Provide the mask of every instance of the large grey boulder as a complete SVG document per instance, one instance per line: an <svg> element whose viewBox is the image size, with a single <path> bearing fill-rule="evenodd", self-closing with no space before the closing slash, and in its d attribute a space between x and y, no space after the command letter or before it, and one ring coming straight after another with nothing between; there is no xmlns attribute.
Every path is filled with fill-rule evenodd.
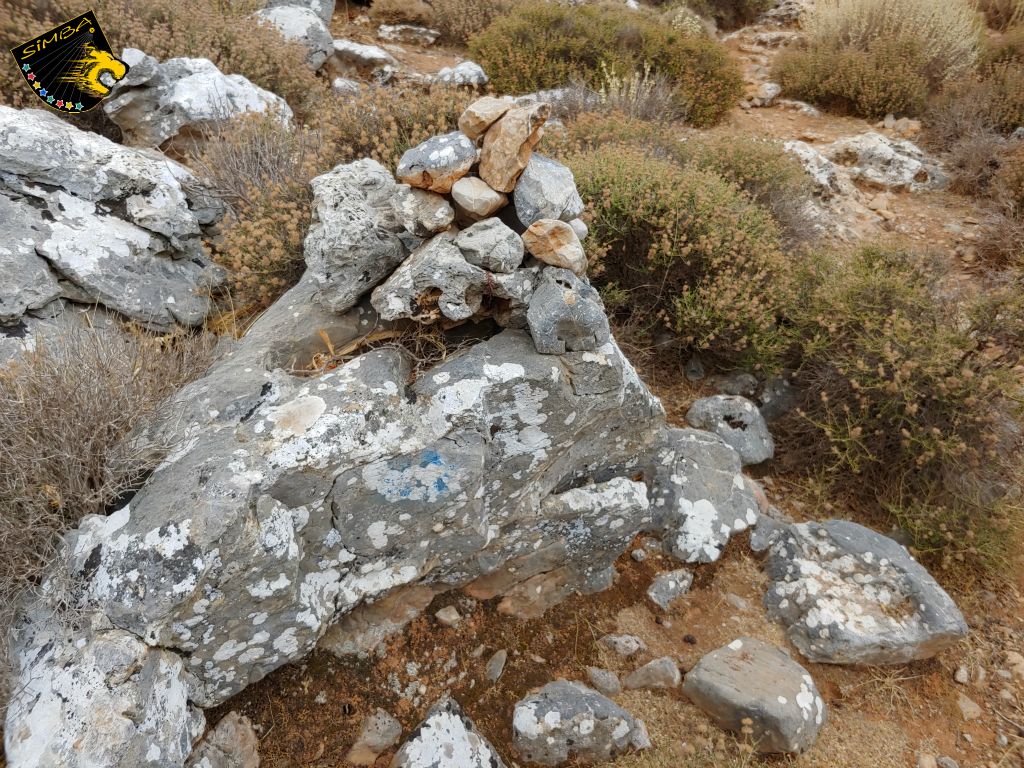
<svg viewBox="0 0 1024 768"><path fill-rule="evenodd" d="M645 479L650 489L651 500L657 523L665 535L664 544L668 552L684 563L710 563L718 559L733 534L743 531L757 522L758 508L753 485L743 474L739 454L719 437L711 433L690 429L673 429L666 431L659 446L652 452L646 467Z"/></svg>
<svg viewBox="0 0 1024 768"><path fill-rule="evenodd" d="M395 756L391 764L392 768L443 768L447 766L463 768L506 768L504 763L492 745L477 730L472 722L453 699L446 697L433 706L422 723L417 728Z"/></svg>
<svg viewBox="0 0 1024 768"><path fill-rule="evenodd" d="M558 219L569 223L583 214L584 204L577 191L572 171L561 163L534 152L516 183L513 198L517 217L525 228L542 219Z"/></svg>
<svg viewBox="0 0 1024 768"><path fill-rule="evenodd" d="M210 60L195 58L173 58L155 66L152 75L144 79L134 79L132 85L116 87L112 95L102 103L104 112L122 130L126 143L137 146L160 147L180 136L186 141L193 141L211 128L243 113L268 113L277 115L286 125L292 117L292 112L283 98L257 86L241 75L222 73ZM125 55L144 54L129 48Z"/></svg>
<svg viewBox="0 0 1024 768"><path fill-rule="evenodd" d="M468 262L490 272L507 273L514 273L523 261L524 251L522 238L497 218L489 218L471 225L456 236L454 242Z"/></svg>
<svg viewBox="0 0 1024 768"><path fill-rule="evenodd" d="M827 717L827 708L808 672L781 650L758 640L744 637L706 655L686 674L683 691L721 727L732 732L747 734L760 752L801 753L813 745Z"/></svg>
<svg viewBox="0 0 1024 768"><path fill-rule="evenodd" d="M358 43L348 39L334 39L332 52L327 64L329 71L336 76L348 76L357 75L365 77L373 77L383 81L387 80L399 66L399 62L389 53L379 46Z"/></svg>
<svg viewBox="0 0 1024 768"><path fill-rule="evenodd" d="M581 683L559 680L546 685L538 691L524 698L515 705L513 717L513 746L522 758L533 763L552 766L575 760L574 764L585 765L606 761L632 748L647 737L642 723L612 701Z"/></svg>
<svg viewBox="0 0 1024 768"><path fill-rule="evenodd" d="M743 465L757 464L770 459L774 456L774 442L763 416L752 402L744 397L732 395L716 395L695 401L686 414L687 421L694 427L715 433L738 452Z"/></svg>
<svg viewBox="0 0 1024 768"><path fill-rule="evenodd" d="M265 7L269 8L281 6L294 6L307 8L313 11L324 23L329 25L333 16L336 4L335 0L266 0Z"/></svg>
<svg viewBox="0 0 1024 768"><path fill-rule="evenodd" d="M267 8L256 13L257 19L268 24L277 30L285 39L297 42L308 50L307 63L312 70L319 70L333 51L333 39L327 26L317 11L294 4L290 4Z"/></svg>
<svg viewBox="0 0 1024 768"><path fill-rule="evenodd" d="M93 133L80 130L44 111L0 108L0 206L6 215L0 220L10 236L0 251L0 260L12 268L3 278L0 312L7 323L21 313L42 307L54 294L54 279L61 295L80 302L98 303L156 330L169 330L177 324L200 325L211 308L210 293L223 279L223 271L209 263L202 242L204 228L222 216L223 206L198 192L198 182L187 169L161 155L152 155L115 144Z"/></svg>
<svg viewBox="0 0 1024 768"><path fill-rule="evenodd" d="M565 269L546 267L541 274L539 285L530 301L527 318L531 334L538 351L545 354L561 354L567 351L589 351L597 349L608 341L610 333L607 317L597 291L584 279Z"/></svg>
<svg viewBox="0 0 1024 768"><path fill-rule="evenodd" d="M900 139L891 139L873 130L859 135L842 138L822 148L823 152L831 161L845 168L852 179L869 187L899 190L919 190L941 188L948 182L948 178L937 162L926 156L924 152L912 142Z"/></svg>
<svg viewBox="0 0 1024 768"><path fill-rule="evenodd" d="M311 183L314 195L312 221L304 243L305 260L313 281L319 286L318 300L327 309L340 313L352 308L361 297L383 281L405 258L408 252L399 234L403 230L393 206L398 187L388 170L374 160L365 159L337 166L331 171L313 179Z"/></svg>
<svg viewBox="0 0 1024 768"><path fill-rule="evenodd" d="M836 519L821 523L803 523L781 528L772 537L765 569L771 581L765 600L770 615L784 625L791 641L810 661L839 664L901 664L930 657L961 640L967 633L967 626L955 603L918 562L899 543L857 524Z"/></svg>

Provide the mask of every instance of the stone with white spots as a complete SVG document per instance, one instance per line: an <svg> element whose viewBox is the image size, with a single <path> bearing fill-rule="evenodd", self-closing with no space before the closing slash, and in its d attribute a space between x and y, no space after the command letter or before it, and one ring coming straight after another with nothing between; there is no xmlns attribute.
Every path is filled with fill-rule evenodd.
<svg viewBox="0 0 1024 768"><path fill-rule="evenodd" d="M383 24L378 27L377 34L378 38L387 42L411 44L425 46L429 46L436 42L441 33L437 30L417 25L403 24L388 25Z"/></svg>
<svg viewBox="0 0 1024 768"><path fill-rule="evenodd" d="M387 80L399 66L399 62L387 51L379 46L359 43L345 39L334 39L330 57L327 62L327 70L336 76L356 76L371 77L381 80Z"/></svg>
<svg viewBox="0 0 1024 768"><path fill-rule="evenodd" d="M307 65L314 70L319 70L333 50L333 41L329 29L319 14L311 8L291 4L267 8L256 13L256 19L273 27L287 40L297 42L307 49Z"/></svg>
<svg viewBox="0 0 1024 768"><path fill-rule="evenodd" d="M629 657L645 651L647 647L643 640L635 635L625 634L609 634L601 637L598 642L605 647L622 657Z"/></svg>
<svg viewBox="0 0 1024 768"><path fill-rule="evenodd" d="M440 70L434 77L434 82L450 85L476 87L486 85L489 79L483 68L474 61L463 61L453 67L447 67Z"/></svg>
<svg viewBox="0 0 1024 768"><path fill-rule="evenodd" d="M677 664L671 657L662 657L651 661L635 670L622 681L623 687L629 690L638 689L674 689L678 687L681 681L681 674Z"/></svg>
<svg viewBox="0 0 1024 768"><path fill-rule="evenodd" d="M424 719L397 753L391 763L391 768L481 768L505 768L505 764L495 749L463 712L455 700L447 697L434 705Z"/></svg>
<svg viewBox="0 0 1024 768"><path fill-rule="evenodd" d="M967 633L967 626L955 603L919 563L897 542L856 523L831 519L823 523L802 523L789 526L772 536L766 567L770 582L765 601L770 616L784 625L790 640L810 661L837 664L901 664L929 658L960 641Z"/></svg>
<svg viewBox="0 0 1024 768"><path fill-rule="evenodd" d="M372 714L365 718L361 726L360 733L356 741L345 756L346 762L359 766L373 766L378 756L398 743L402 734L401 724L389 713L383 709L379 708Z"/></svg>
<svg viewBox="0 0 1024 768"><path fill-rule="evenodd" d="M774 457L774 442L764 418L754 403L744 397L733 395L715 395L695 401L686 414L687 421L695 427L715 433L738 452L743 465L759 464Z"/></svg>
<svg viewBox="0 0 1024 768"><path fill-rule="evenodd" d="M664 610L668 610L677 599L688 592L693 582L693 574L687 569L678 569L657 575L648 589L647 594L650 600Z"/></svg>
<svg viewBox="0 0 1024 768"><path fill-rule="evenodd" d="M581 766L607 761L631 749L650 744L643 724L611 700L578 682L557 680L519 701L515 706L513 714L513 746L519 756L528 762L551 766L563 764L571 759Z"/></svg>
<svg viewBox="0 0 1024 768"><path fill-rule="evenodd" d="M652 507L659 529L663 532L666 551L685 563L709 563L717 560L732 536L754 525L758 519L758 506L753 485L742 473L742 463L736 451L715 434L693 429L672 429L666 431L659 446L653 451L646 465L645 480L651 490Z"/></svg>
<svg viewBox="0 0 1024 768"><path fill-rule="evenodd" d="M433 137L406 151L402 156L395 173L399 180L412 186L444 194L449 193L456 181L466 175L478 158L478 151L473 141L459 131Z"/></svg>
<svg viewBox="0 0 1024 768"><path fill-rule="evenodd" d="M760 753L802 753L814 744L827 719L827 708L810 674L779 648L744 636L704 656L686 675L683 691L691 701L703 710L723 729L747 735Z"/></svg>
<svg viewBox="0 0 1024 768"><path fill-rule="evenodd" d="M398 220L409 233L419 237L427 237L448 229L454 220L455 211L444 197L435 193L420 189L412 188L407 185L399 185L396 190L393 205Z"/></svg>

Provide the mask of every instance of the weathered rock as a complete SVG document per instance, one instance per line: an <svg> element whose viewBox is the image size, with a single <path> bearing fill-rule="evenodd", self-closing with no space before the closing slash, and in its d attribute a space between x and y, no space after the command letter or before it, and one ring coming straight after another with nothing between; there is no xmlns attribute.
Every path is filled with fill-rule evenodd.
<svg viewBox="0 0 1024 768"><path fill-rule="evenodd" d="M505 649L500 649L493 654L487 663L485 671L485 676L488 681L492 683L496 682L502 675L507 662L508 654Z"/></svg>
<svg viewBox="0 0 1024 768"><path fill-rule="evenodd" d="M103 103L103 111L122 130L126 143L137 146L161 147L179 137L190 142L214 127L238 115L249 112L276 114L286 124L292 119L292 112L284 99L255 85L240 74L223 74L210 60L195 58L173 58L155 66L151 75L144 79L136 78L132 85L119 85Z"/></svg>
<svg viewBox="0 0 1024 768"><path fill-rule="evenodd" d="M250 720L236 711L226 714L208 734L199 742L186 764L186 768L260 768L259 748L259 739Z"/></svg>
<svg viewBox="0 0 1024 768"><path fill-rule="evenodd" d="M327 64L329 71L336 76L348 76L357 75L385 80L399 67L399 62L388 52L379 46L363 44L345 39L335 39L332 43L332 52Z"/></svg>
<svg viewBox="0 0 1024 768"><path fill-rule="evenodd" d="M398 743L402 733L401 724L389 713L385 710L378 708L375 713L365 718L362 724L359 736L356 741L345 756L345 761L358 766L373 766L378 756Z"/></svg>
<svg viewBox="0 0 1024 768"><path fill-rule="evenodd" d="M672 689L678 687L681 681L681 674L675 661L668 657L662 657L649 662L635 670L622 681L624 688L629 689Z"/></svg>
<svg viewBox="0 0 1024 768"><path fill-rule="evenodd" d="M413 585L394 590L384 597L373 602L359 606L328 629L318 646L342 658L352 655L365 657L388 638L399 633L429 605L436 593L434 589L426 585Z"/></svg>
<svg viewBox="0 0 1024 768"><path fill-rule="evenodd" d="M543 765L560 765L571 758L584 765L606 761L630 749L637 737L646 736L646 732L630 714L609 699L579 683L560 680L549 684L515 704L513 719L513 746L523 759Z"/></svg>
<svg viewBox="0 0 1024 768"><path fill-rule="evenodd" d="M378 38L387 42L394 42L425 46L433 45L440 36L440 31L422 26L406 24L388 25L379 25L377 32Z"/></svg>
<svg viewBox="0 0 1024 768"><path fill-rule="evenodd" d="M449 233L443 233L422 244L392 274L385 282L373 291L372 304L383 318L390 320L409 318L425 324L437 322L443 317L453 320L467 320L480 310L487 274L481 269L467 262Z"/></svg>
<svg viewBox="0 0 1024 768"><path fill-rule="evenodd" d="M581 242L586 239L589 233L589 229L586 223L581 218L577 218L570 221L569 223L575 233Z"/></svg>
<svg viewBox="0 0 1024 768"><path fill-rule="evenodd" d="M419 237L427 237L448 229L454 220L455 211L445 198L435 193L420 189L412 188L407 185L399 185L396 190L393 206L398 220L407 231Z"/></svg>
<svg viewBox="0 0 1024 768"><path fill-rule="evenodd" d="M375 160L365 159L339 166L311 181L314 195L312 221L304 243L305 261L319 290L318 300L327 309L340 313L352 308L362 296L383 281L406 257L408 251L397 233L403 229L396 216L392 203L398 188L389 172Z"/></svg>
<svg viewBox="0 0 1024 768"><path fill-rule="evenodd" d="M633 635L625 634L610 634L601 637L598 642L605 647L622 657L629 657L646 650L647 646L642 639Z"/></svg>
<svg viewBox="0 0 1024 768"><path fill-rule="evenodd" d="M508 200L507 196L490 188L487 184L477 177L465 176L454 183L451 189L451 195L459 211L475 220L483 219L489 216L505 205Z"/></svg>
<svg viewBox="0 0 1024 768"><path fill-rule="evenodd" d="M550 114L550 108L544 101L510 109L485 132L480 158L479 175L491 188L501 192L512 192L520 175L530 160L533 148L541 138L543 126Z"/></svg>
<svg viewBox="0 0 1024 768"><path fill-rule="evenodd" d="M391 768L440 768L444 766L458 766L462 768L506 768L504 763L494 748L478 731L454 700L446 697L433 706L422 723L418 726L396 755L391 764Z"/></svg>
<svg viewBox="0 0 1024 768"><path fill-rule="evenodd" d="M826 199L830 199L838 196L851 196L856 193L856 189L847 174L814 146L804 141L792 140L784 143L783 147L786 152L795 156L801 163L814 182L820 195Z"/></svg>
<svg viewBox="0 0 1024 768"><path fill-rule="evenodd" d="M578 218L584 210L584 204L577 191L572 171L561 163L533 152L517 183L513 195L513 200L519 221L527 228L541 219L556 219L568 222Z"/></svg>
<svg viewBox="0 0 1024 768"><path fill-rule="evenodd" d="M708 384L719 393L751 398L756 395L758 388L758 379L752 374L741 371L724 374L717 374L709 377Z"/></svg>
<svg viewBox="0 0 1024 768"><path fill-rule="evenodd" d="M330 24L336 5L335 0L267 0L264 6L268 8L280 6L295 6L307 8L315 12L322 21L326 24Z"/></svg>
<svg viewBox="0 0 1024 768"><path fill-rule="evenodd" d="M451 627L457 626L463 620L461 615L455 606L450 605L442 608L435 613L435 617L440 624L444 626Z"/></svg>
<svg viewBox="0 0 1024 768"><path fill-rule="evenodd" d="M706 655L687 673L683 689L687 696L721 727L729 731L746 733L760 752L801 753L813 745L827 717L827 708L808 672L781 650L758 640L743 637Z"/></svg>
<svg viewBox="0 0 1024 768"><path fill-rule="evenodd" d="M840 664L898 664L928 658L965 637L968 628L955 604L920 564L897 542L852 522L833 520L822 523L792 524L772 541L766 566L771 583L765 601L770 615L786 626L790 640L810 661Z"/></svg>
<svg viewBox="0 0 1024 768"><path fill-rule="evenodd" d="M656 577L647 591L647 595L653 602L664 610L668 610L674 601L688 592L693 582L693 575L689 570L680 569L660 574Z"/></svg>
<svg viewBox="0 0 1024 768"><path fill-rule="evenodd" d="M542 262L552 266L568 270L578 275L582 275L586 272L587 264L586 256L578 237L573 229L568 223L553 219L539 219L530 225L523 235L523 240L527 251Z"/></svg>
<svg viewBox="0 0 1024 768"><path fill-rule="evenodd" d="M14 652L16 671L6 717L5 750L7 764L13 768L56 768L66 766L181 766L204 729L204 715L187 701L191 681L183 661L172 652L150 647L131 633L108 627L87 631L74 638L48 618L39 617L18 636Z"/></svg>
<svg viewBox="0 0 1024 768"><path fill-rule="evenodd" d="M587 666L588 678L591 684L597 691L606 696L615 696L621 693L622 687L618 677L613 671L595 667Z"/></svg>
<svg viewBox="0 0 1024 768"><path fill-rule="evenodd" d="M752 484L742 475L739 455L718 436L704 431L688 429L670 429L664 434L662 443L653 450L646 466L645 479L649 487L657 524L665 536L664 544L668 552L681 561L689 563L708 563L717 560L731 537L757 522L757 505Z"/></svg>
<svg viewBox="0 0 1024 768"><path fill-rule="evenodd" d="M743 465L757 464L770 459L774 456L774 443L764 418L752 402L743 397L732 395L716 395L695 401L686 414L687 421L695 427L715 433L738 452Z"/></svg>
<svg viewBox="0 0 1024 768"><path fill-rule="evenodd" d="M468 86L475 87L485 85L489 79L482 67L477 63L470 61L464 61L453 67L447 67L440 70L434 77L435 82L458 86Z"/></svg>
<svg viewBox="0 0 1024 768"><path fill-rule="evenodd" d="M472 225L458 234L453 242L459 249L467 262L491 272L512 273L519 267L523 260L524 250L522 238L496 218L489 218Z"/></svg>
<svg viewBox="0 0 1024 768"><path fill-rule="evenodd" d="M511 99L484 96L471 103L464 111L458 121L458 126L461 131L472 140L476 140L485 134L488 129L510 109L515 105Z"/></svg>
<svg viewBox="0 0 1024 768"><path fill-rule="evenodd" d="M544 354L561 354L567 351L591 351L602 347L610 337L608 321L596 290L587 282L577 277L571 271L547 267L541 274L539 283L530 301L527 316L528 325L538 351Z"/></svg>
<svg viewBox="0 0 1024 768"><path fill-rule="evenodd" d="M331 87L333 92L339 95L348 96L354 96L360 94L362 90L362 86L359 81L343 77L336 77L332 79Z"/></svg>
<svg viewBox="0 0 1024 768"><path fill-rule="evenodd" d="M12 285L0 301L0 315L9 323L17 314L44 306L54 296L54 279L59 283L60 294L78 301L98 303L157 330L202 323L211 307L209 292L223 280L223 272L209 263L202 245L203 227L218 219L224 207L202 196L196 179L182 166L162 156L157 157L115 144L91 132L81 131L47 112L0 108L0 209L11 215L2 219L10 239L0 258L10 269L2 279ZM42 256L53 277L47 278L34 254Z"/></svg>
<svg viewBox="0 0 1024 768"><path fill-rule="evenodd" d="M308 50L307 63L314 71L321 68L333 49L333 40L325 23L317 12L309 8L289 4L257 11L256 18L269 24L278 30L285 39L298 42Z"/></svg>
<svg viewBox="0 0 1024 768"><path fill-rule="evenodd" d="M852 179L875 188L914 190L940 188L949 180L937 163L931 160L914 144L905 140L890 139L876 132L869 132L856 136L842 138L821 149L831 161L845 168Z"/></svg>
<svg viewBox="0 0 1024 768"><path fill-rule="evenodd" d="M412 186L444 194L450 192L454 183L466 174L478 158L478 151L474 143L459 130L451 133L435 136L405 152L399 162L396 174L399 180Z"/></svg>

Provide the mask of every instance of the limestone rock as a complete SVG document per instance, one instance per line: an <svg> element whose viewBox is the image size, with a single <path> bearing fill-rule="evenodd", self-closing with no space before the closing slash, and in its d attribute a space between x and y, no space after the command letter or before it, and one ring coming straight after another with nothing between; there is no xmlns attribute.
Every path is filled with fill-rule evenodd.
<svg viewBox="0 0 1024 768"><path fill-rule="evenodd" d="M264 6L268 8L280 6L297 6L307 8L315 12L324 23L329 25L333 16L336 4L334 0L267 0Z"/></svg>
<svg viewBox="0 0 1024 768"><path fill-rule="evenodd" d="M398 234L402 229L392 205L398 187L388 170L372 159L365 159L340 165L311 181L314 195L312 221L304 243L305 260L313 280L319 287L318 299L325 308L340 313L352 308L362 296L383 281L406 257L407 251Z"/></svg>
<svg viewBox="0 0 1024 768"><path fill-rule="evenodd" d="M505 768L505 764L494 748L478 731L454 700L446 697L433 706L422 723L418 726L396 755L391 764L391 768L437 768L448 765L463 768Z"/></svg>
<svg viewBox="0 0 1024 768"><path fill-rule="evenodd" d="M217 724L198 744L186 764L186 768L260 768L259 748L259 739L249 719L235 711L231 711L220 720Z"/></svg>
<svg viewBox="0 0 1024 768"><path fill-rule="evenodd" d="M480 310L487 275L482 269L467 262L449 234L443 233L422 244L392 274L385 282L373 291L372 304L384 319L409 318L425 324L437 322L443 317L453 320L467 320Z"/></svg>
<svg viewBox="0 0 1024 768"><path fill-rule="evenodd" d="M454 183L466 174L478 158L478 151L474 143L460 131L457 131L433 137L405 152L399 162L396 174L399 180L412 186L444 194L450 192Z"/></svg>
<svg viewBox="0 0 1024 768"><path fill-rule="evenodd" d="M358 738L345 756L346 762L359 766L373 766L378 756L398 743L402 733L401 724L389 713L385 710L378 708L375 713L364 719Z"/></svg>
<svg viewBox="0 0 1024 768"><path fill-rule="evenodd" d="M434 77L434 82L458 86L469 86L474 87L486 85L489 79L482 67L477 63L470 61L463 61L455 66L441 69Z"/></svg>
<svg viewBox="0 0 1024 768"><path fill-rule="evenodd" d="M596 290L587 282L567 270L548 267L541 274L539 283L530 301L527 316L528 325L538 351L545 354L561 354L567 351L589 351L598 349L606 343L610 337L608 321Z"/></svg>
<svg viewBox="0 0 1024 768"><path fill-rule="evenodd" d="M453 241L459 249L467 262L491 272L512 273L521 265L524 254L523 240L497 218L489 218L472 225L458 234Z"/></svg>
<svg viewBox="0 0 1024 768"><path fill-rule="evenodd" d="M688 563L709 563L718 559L732 535L742 531L756 523L758 506L750 482L742 475L739 455L719 437L711 433L688 429L673 429L666 432L662 442L652 453L646 469L645 480L651 489L652 506L657 512L657 524L665 535L665 547L675 558Z"/></svg>
<svg viewBox="0 0 1024 768"><path fill-rule="evenodd" d="M459 211L475 220L483 219L489 216L504 206L508 200L507 196L490 188L487 184L477 177L465 176L454 183L451 189L451 196Z"/></svg>
<svg viewBox="0 0 1024 768"><path fill-rule="evenodd" d="M448 229L454 220L454 210L445 198L435 193L420 189L412 188L407 185L398 185L393 203L394 210L399 221L408 232L419 237L427 237Z"/></svg>
<svg viewBox="0 0 1024 768"><path fill-rule="evenodd" d="M600 668L587 666L588 678L591 684L597 691L606 696L615 696L621 693L622 688L621 683L617 675L612 671Z"/></svg>
<svg viewBox="0 0 1024 768"><path fill-rule="evenodd" d="M485 134L488 129L510 109L515 105L512 99L484 96L471 103L464 111L458 121L458 126L461 131L472 140L476 140Z"/></svg>
<svg viewBox="0 0 1024 768"><path fill-rule="evenodd" d="M326 61L333 48L333 40L325 22L318 13L310 8L290 4L265 9L257 12L257 18L269 24L278 30L285 39L298 42L308 50L307 62L311 69L318 70Z"/></svg>
<svg viewBox="0 0 1024 768"><path fill-rule="evenodd" d="M331 86L333 92L339 95L348 96L356 96L360 94L362 90L362 86L359 81L343 77L336 77L332 79Z"/></svg>
<svg viewBox="0 0 1024 768"><path fill-rule="evenodd" d="M916 190L941 188L949 180L935 161L931 160L914 144L905 140L890 139L876 132L868 132L857 136L842 138L823 148L824 154L833 162L845 167L851 178L872 187L897 190Z"/></svg>
<svg viewBox="0 0 1024 768"><path fill-rule="evenodd" d="M765 601L770 615L785 626L790 640L810 661L839 664L901 664L930 657L966 636L967 626L955 604L920 564L897 542L852 522L833 520L822 523L793 524L772 540L766 567L771 582Z"/></svg>
<svg viewBox="0 0 1024 768"><path fill-rule="evenodd" d="M679 686L681 679L681 674L675 661L668 657L661 657L650 662L635 670L624 679L622 683L625 689L673 689Z"/></svg>
<svg viewBox="0 0 1024 768"><path fill-rule="evenodd" d="M0 208L12 216L2 218L10 239L0 252L0 260L12 268L0 280L12 284L0 302L0 313L9 323L17 314L44 306L54 296L54 280L60 283L60 293L78 301L101 304L153 329L165 331L177 325L201 325L211 307L210 291L223 281L223 271L211 264L202 245L203 228L222 216L224 206L203 195L197 181L187 169L161 155L157 157L116 144L91 132L82 131L46 111L0 109ZM44 258L53 278L47 277L36 254Z"/></svg>
<svg viewBox="0 0 1024 768"><path fill-rule="evenodd" d="M527 251L541 261L552 266L569 270L578 275L586 274L587 260L581 244L575 232L568 223L553 219L540 219L531 224L523 235L523 240Z"/></svg>
<svg viewBox="0 0 1024 768"><path fill-rule="evenodd" d="M513 196L517 217L524 227L528 227L542 219L556 219L568 222L578 218L583 212L585 206L577 191L572 171L561 163L534 152L517 182Z"/></svg>
<svg viewBox="0 0 1024 768"><path fill-rule="evenodd" d="M743 397L732 395L716 395L695 401L686 414L687 421L695 427L715 433L737 451L744 465L758 464L774 457L774 443L764 418L752 402Z"/></svg>
<svg viewBox="0 0 1024 768"><path fill-rule="evenodd" d="M589 229L586 223L581 218L577 218L568 222L581 242L586 239L589 233Z"/></svg>
<svg viewBox="0 0 1024 768"><path fill-rule="evenodd" d="M601 637L598 642L605 647L622 657L629 657L646 650L647 646L642 639L633 635L625 634L610 634Z"/></svg>
<svg viewBox="0 0 1024 768"><path fill-rule="evenodd" d="M530 160L533 148L541 138L543 126L550 114L550 106L543 101L525 106L511 108L488 129L484 136L480 159L479 176L492 188L501 192L512 192L520 175Z"/></svg>
<svg viewBox="0 0 1024 768"><path fill-rule="evenodd" d="M507 662L508 654L505 649L500 649L493 654L487 663L485 671L485 676L488 681L492 683L496 682L502 675Z"/></svg>
<svg viewBox="0 0 1024 768"><path fill-rule="evenodd" d="M636 737L646 736L646 731L629 713L607 698L580 683L560 680L548 684L515 704L513 719L513 746L524 760L543 765L559 765L573 759L583 765L606 761L630 749Z"/></svg>
<svg viewBox="0 0 1024 768"><path fill-rule="evenodd" d="M746 732L760 752L801 753L813 745L827 717L827 709L811 677L806 670L778 648L754 639L743 637L706 655L687 673L683 689L688 698L707 713L722 728L737 733Z"/></svg>
<svg viewBox="0 0 1024 768"><path fill-rule="evenodd" d="M365 657L388 638L398 634L429 605L436 593L434 589L425 585L412 585L394 590L384 597L372 603L361 605L345 616L328 630L317 646L342 658L352 655Z"/></svg>
<svg viewBox="0 0 1024 768"><path fill-rule="evenodd" d="M416 25L404 24L389 25L383 24L378 27L377 34L378 38L387 42L412 44L426 47L434 44L441 34L439 30Z"/></svg>
<svg viewBox="0 0 1024 768"><path fill-rule="evenodd" d="M389 53L379 46L363 44L345 39L335 39L332 43L332 51L328 64L328 69L337 76L349 76L356 75L385 79L399 66L399 62Z"/></svg>
<svg viewBox="0 0 1024 768"><path fill-rule="evenodd" d="M103 103L103 110L123 132L126 143L137 146L161 147L183 134L189 142L211 128L243 113L274 113L286 124L292 119L292 112L284 99L255 85L240 74L223 74L209 59L191 58L174 58L157 65L153 74L143 82L133 86L120 85Z"/></svg>
<svg viewBox="0 0 1024 768"><path fill-rule="evenodd" d="M659 574L646 592L650 600L664 610L668 610L674 601L688 592L693 582L693 574L684 568Z"/></svg>

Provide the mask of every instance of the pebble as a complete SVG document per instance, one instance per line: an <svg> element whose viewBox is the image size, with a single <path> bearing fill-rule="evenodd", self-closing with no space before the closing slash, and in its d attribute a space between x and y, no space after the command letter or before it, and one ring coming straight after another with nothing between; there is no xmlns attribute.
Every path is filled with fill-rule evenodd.
<svg viewBox="0 0 1024 768"><path fill-rule="evenodd" d="M623 686L628 689L670 689L678 687L681 681L681 675L675 661L668 657L663 657L648 663L631 673L623 682Z"/></svg>
<svg viewBox="0 0 1024 768"><path fill-rule="evenodd" d="M631 557L634 561L638 562L642 562L647 558L647 554L645 550L641 548L637 548L639 549L634 549L631 553Z"/></svg>
<svg viewBox="0 0 1024 768"><path fill-rule="evenodd" d="M958 695L958 705L965 721L969 721L979 719L983 714L980 705L962 693Z"/></svg>
<svg viewBox="0 0 1024 768"><path fill-rule="evenodd" d="M508 656L506 649L501 649L493 654L487 663L485 673L488 680L493 683L497 681L501 676L504 670Z"/></svg>
<svg viewBox="0 0 1024 768"><path fill-rule="evenodd" d="M439 623L445 626L451 627L455 626L463 619L457 609L453 606L446 606L438 611L435 616Z"/></svg>
<svg viewBox="0 0 1024 768"><path fill-rule="evenodd" d="M957 668L957 669L954 675L954 680L958 683L964 685L968 684L970 681L970 675L966 666L962 665Z"/></svg>
<svg viewBox="0 0 1024 768"><path fill-rule="evenodd" d="M643 640L633 635L625 634L610 634L602 637L598 642L605 647L619 655L625 657L632 656L647 649L647 647Z"/></svg>
<svg viewBox="0 0 1024 768"><path fill-rule="evenodd" d="M587 667L588 678L590 682L596 690L604 695L609 697L617 695L621 693L622 687L618 676L612 671L596 667Z"/></svg>
<svg viewBox="0 0 1024 768"><path fill-rule="evenodd" d="M950 757L946 756L940 756L936 761L939 768L959 768L957 761Z"/></svg>

